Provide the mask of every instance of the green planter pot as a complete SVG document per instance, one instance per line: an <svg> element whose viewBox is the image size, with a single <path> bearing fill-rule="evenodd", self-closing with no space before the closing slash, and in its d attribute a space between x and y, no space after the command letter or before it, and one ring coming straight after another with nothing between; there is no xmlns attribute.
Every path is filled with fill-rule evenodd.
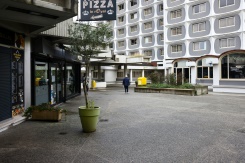
<svg viewBox="0 0 245 163"><path fill-rule="evenodd" d="M77 109L79 110L79 114L83 130L83 132L86 132L87 133L96 131L96 129L100 113L100 107L96 107L93 109L86 109L86 106L81 106Z"/></svg>

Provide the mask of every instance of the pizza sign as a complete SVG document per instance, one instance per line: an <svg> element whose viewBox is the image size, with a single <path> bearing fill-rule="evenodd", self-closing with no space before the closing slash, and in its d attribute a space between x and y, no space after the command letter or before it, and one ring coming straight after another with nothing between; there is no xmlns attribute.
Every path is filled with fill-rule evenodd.
<svg viewBox="0 0 245 163"><path fill-rule="evenodd" d="M81 0L80 7L81 16L80 17L80 21L95 21L112 20L116 20L116 0Z"/></svg>

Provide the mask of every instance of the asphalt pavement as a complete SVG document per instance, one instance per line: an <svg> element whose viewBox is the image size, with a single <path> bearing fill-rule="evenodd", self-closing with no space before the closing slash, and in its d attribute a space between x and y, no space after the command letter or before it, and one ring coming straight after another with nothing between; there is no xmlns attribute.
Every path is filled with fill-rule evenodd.
<svg viewBox="0 0 245 163"><path fill-rule="evenodd" d="M96 132L90 133L83 133L78 113L78 107L84 104L84 96L82 95L68 101L60 106L67 110L67 115L62 117L61 122L26 121L5 131L0 133L0 163L20 163L24 162L37 163L147 163L170 163L175 162L188 163L193 162L197 163L226 162L245 162L245 94L235 94L215 93L211 92L207 95L197 96L191 96L173 95L154 93L134 93L132 86L127 94L124 93L123 87L110 87L105 89L98 89L89 91L89 99L93 99L96 105L101 106L101 113Z"/></svg>

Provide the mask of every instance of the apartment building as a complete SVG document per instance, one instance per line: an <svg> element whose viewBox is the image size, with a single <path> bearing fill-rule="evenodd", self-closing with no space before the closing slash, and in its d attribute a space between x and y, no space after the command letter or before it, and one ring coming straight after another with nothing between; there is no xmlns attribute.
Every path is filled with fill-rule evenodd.
<svg viewBox="0 0 245 163"><path fill-rule="evenodd" d="M155 0L117 0L117 20L113 22L114 32L114 46L113 50L115 57L116 61L123 64L116 67L114 72L116 72L116 80L121 80L125 75L129 75L131 81L135 81L138 77L143 76L147 77L149 73L155 70L159 70L164 71L163 68L162 61L164 58L164 51L163 46L164 38L163 31L164 25L163 14L164 10L163 5L163 1Z"/></svg>
<svg viewBox="0 0 245 163"><path fill-rule="evenodd" d="M226 92L245 93L245 46L244 42L245 38L245 29L244 25L245 11L245 2L242 0L166 0L164 3L164 56L163 64L165 69L165 74L171 73L175 73L177 78L181 76L184 83L185 82L189 82L193 84L203 84L211 86L214 92Z"/></svg>

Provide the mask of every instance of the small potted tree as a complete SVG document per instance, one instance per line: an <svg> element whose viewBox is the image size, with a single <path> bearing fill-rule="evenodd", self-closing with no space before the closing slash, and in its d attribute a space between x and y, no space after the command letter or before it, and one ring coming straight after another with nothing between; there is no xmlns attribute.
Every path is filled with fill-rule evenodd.
<svg viewBox="0 0 245 163"><path fill-rule="evenodd" d="M92 57L96 56L99 52L110 44L112 39L112 29L109 23L101 23L100 22L98 26L93 26L89 23L85 24L79 23L77 23L70 26L68 31L71 39L71 46L70 48L73 54L76 55L80 56L84 62L86 70L86 74L89 74L90 60ZM85 100L85 106L81 106L78 108L81 121L84 133L85 132L92 132L96 130L96 125L92 125L95 121L96 123L94 124L97 124L100 111L98 106L94 106L94 102L93 100L89 102L88 98L87 89L87 75L85 75L82 82L83 82L83 88ZM87 127L85 129L85 126L89 126Z"/></svg>

